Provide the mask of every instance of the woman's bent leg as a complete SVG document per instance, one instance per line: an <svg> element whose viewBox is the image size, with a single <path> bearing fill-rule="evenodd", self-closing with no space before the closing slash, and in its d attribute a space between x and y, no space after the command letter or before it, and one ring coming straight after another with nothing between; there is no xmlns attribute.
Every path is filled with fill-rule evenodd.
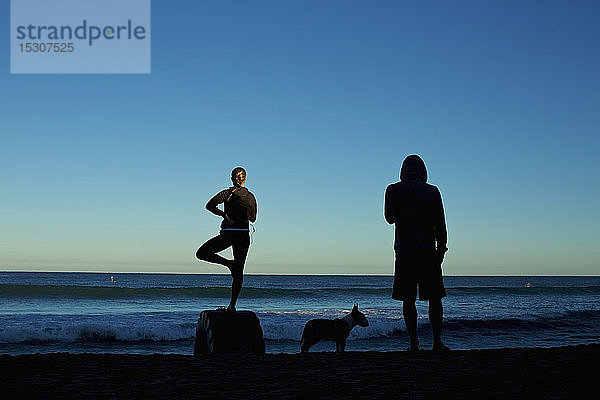
<svg viewBox="0 0 600 400"><path fill-rule="evenodd" d="M215 253L220 252L231 246L231 242L230 242L223 237L223 235L219 235L210 239L206 242L198 249L196 253L196 257L201 260L222 265L227 267L231 269L232 264L232 260L229 260Z"/></svg>

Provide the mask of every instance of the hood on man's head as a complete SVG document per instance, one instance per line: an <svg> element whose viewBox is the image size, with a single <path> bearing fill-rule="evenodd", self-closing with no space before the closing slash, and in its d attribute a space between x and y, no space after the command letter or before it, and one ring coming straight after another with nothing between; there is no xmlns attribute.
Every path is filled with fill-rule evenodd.
<svg viewBox="0 0 600 400"><path fill-rule="evenodd" d="M401 181L415 180L425 182L427 182L427 171L423 160L417 155L410 155L405 158L402 164L400 176Z"/></svg>

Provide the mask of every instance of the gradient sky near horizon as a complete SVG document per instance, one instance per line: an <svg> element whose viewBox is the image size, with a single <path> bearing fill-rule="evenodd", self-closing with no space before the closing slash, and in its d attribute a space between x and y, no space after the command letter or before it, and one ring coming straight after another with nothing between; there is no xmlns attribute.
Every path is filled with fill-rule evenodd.
<svg viewBox="0 0 600 400"><path fill-rule="evenodd" d="M450 243L443 271L448 275L599 275L600 134L600 3L593 1L425 1L152 1L152 72L148 75L10 75L9 35L0 44L0 136L1 193L0 198L0 270L215 273L224 269L194 259L195 248L218 232L219 218L204 210L207 199L229 185L230 169L241 164L249 171L247 185L258 199L259 211L246 273L392 274L394 229L383 220L383 195L387 185L397 180L403 157L416 152L426 161L430 182L440 187L445 205ZM9 2L2 2L2 32L9 32Z"/></svg>

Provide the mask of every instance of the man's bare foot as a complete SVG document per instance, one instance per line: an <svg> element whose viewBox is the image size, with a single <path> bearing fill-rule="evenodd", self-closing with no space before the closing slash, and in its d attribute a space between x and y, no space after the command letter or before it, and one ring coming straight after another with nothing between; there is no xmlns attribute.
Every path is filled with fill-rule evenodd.
<svg viewBox="0 0 600 400"><path fill-rule="evenodd" d="M434 344L432 348L432 351L440 353L445 353L450 351L450 348L446 346L442 343L436 343L438 344Z"/></svg>
<svg viewBox="0 0 600 400"><path fill-rule="evenodd" d="M407 347L407 352L410 354L415 354L419 352L420 350L418 341L412 343L410 343L408 349Z"/></svg>

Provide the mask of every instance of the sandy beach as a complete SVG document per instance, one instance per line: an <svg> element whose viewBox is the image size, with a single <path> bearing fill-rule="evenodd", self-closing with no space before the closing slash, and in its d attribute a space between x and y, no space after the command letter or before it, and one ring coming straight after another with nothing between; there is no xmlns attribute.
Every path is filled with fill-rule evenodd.
<svg viewBox="0 0 600 400"><path fill-rule="evenodd" d="M282 399L300 398L323 399L380 399L489 398L505 399L528 398L559 399L572 398L594 388L598 373L597 361L600 357L600 345L583 345L574 347L473 350L437 354L425 351L417 355L409 355L404 352L365 352L249 355L212 355L199 358L191 355L75 354L64 353L0 356L0 369L4 372L0 387L3 399L48 398L173 399L177 398Z"/></svg>

